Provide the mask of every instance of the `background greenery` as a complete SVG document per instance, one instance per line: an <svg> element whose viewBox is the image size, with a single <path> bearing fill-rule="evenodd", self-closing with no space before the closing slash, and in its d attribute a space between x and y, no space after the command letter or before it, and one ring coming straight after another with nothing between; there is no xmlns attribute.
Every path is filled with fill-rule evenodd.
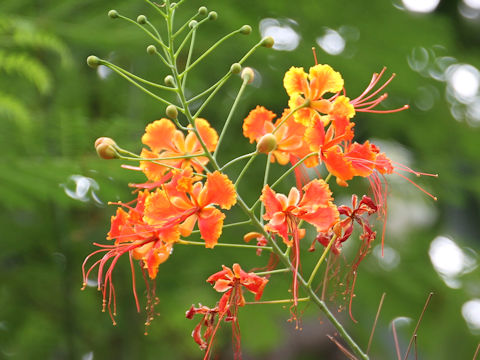
<svg viewBox="0 0 480 360"><path fill-rule="evenodd" d="M112 74L97 72L87 67L84 59L93 53L159 83L168 72L144 51L150 42L135 26L105 16L112 7L133 18L144 12L157 25L162 22L143 1L8 0L0 2L0 150L0 210L0 358L11 359L194 359L202 356L189 334L196 324L183 316L192 303L214 304L218 296L205 281L207 276L220 269L221 264L241 263L245 268L264 265L268 259L245 251L176 247L174 254L160 269L157 282L160 314L144 337L144 316L135 312L127 261L118 264L115 275L119 309L118 326L113 327L108 315L101 313L101 297L92 287L81 293L81 265L85 256L93 250L91 243L104 240L114 208L104 205L109 201L132 199L127 183L143 181L139 175L120 168L120 162L98 160L92 146L96 137L109 136L131 151L141 151L140 137L146 124L163 116L164 107ZM314 63L311 48L326 28L346 30L346 50L335 57L318 48L319 63L329 63L344 76L349 95L360 94L373 73L385 66L399 75L389 88L389 107L410 103L411 110L392 115L357 115L356 130L362 139L375 138L405 156L413 168L440 174L439 179L423 178L415 180L439 198L436 203L406 182L392 179L389 221L386 239L393 263L371 255L361 264L353 310L359 324L354 324L344 310L338 315L365 348L381 294L387 293L371 352L373 359L395 358L390 322L397 317L411 317L411 322L397 322L401 348L405 349L429 291L435 293L419 331L418 342L419 359L472 359L478 340L478 330L470 329L461 313L462 304L480 296L478 271L464 271L456 287L449 287L436 272L428 255L431 241L438 236L448 236L467 252L475 269L479 230L480 180L478 148L479 129L471 119L461 119L463 105L452 102L448 82L435 80L431 73L443 73L442 61L480 67L478 20L466 21L459 12L460 1L443 1L433 14L417 15L401 10L388 0L350 1L329 0L288 2L243 0L186 1L176 21L189 18L202 4L219 13L218 20L204 25L198 35L197 56L220 36L247 23L255 29L249 37L238 36L223 46L190 77L191 89L199 91L218 78L260 38L258 26L262 19L273 18L294 29L302 38L295 51L260 50L246 62L260 73L254 86L248 88L235 120L234 129L222 155L226 159L252 149L238 133L244 116L259 103L280 114L288 99L282 87L283 73L291 66L309 67ZM255 359L340 359L344 356L325 338L325 333L335 334L313 307L303 308L302 331L295 331L287 309L277 306L242 308L240 319L244 357ZM228 112L241 79L235 77L212 105L207 108L205 116L217 129ZM265 294L265 298L284 298L291 279L279 275ZM227 327L217 349L220 358L231 358L230 337ZM250 172L251 199L258 190L259 178ZM241 241L237 232L225 231L225 240ZM304 255L304 269L308 269L314 256ZM346 190L368 189L359 181ZM85 177L79 183L72 175Z"/></svg>

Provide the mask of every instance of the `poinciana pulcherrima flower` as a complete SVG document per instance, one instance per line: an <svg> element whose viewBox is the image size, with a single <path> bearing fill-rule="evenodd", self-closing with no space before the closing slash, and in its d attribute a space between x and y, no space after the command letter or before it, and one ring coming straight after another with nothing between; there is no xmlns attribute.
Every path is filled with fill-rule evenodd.
<svg viewBox="0 0 480 360"><path fill-rule="evenodd" d="M192 168L198 173L204 173L204 167L208 162L208 158L204 156L193 156L205 153L196 135L191 129L186 137L183 132L177 129L174 123L170 120L164 118L155 121L147 126L145 133L142 137L142 142L150 148L150 150L143 149L141 155L142 157L150 159L156 159L155 162L151 161L140 161L140 167L150 181L159 181L172 167L179 169ZM197 118L195 121L195 125L201 138L210 152L215 150L218 140L218 134L205 119ZM190 156L186 158L178 158L185 155ZM170 157L177 157L177 159L167 159ZM162 166L161 163L170 166L170 167Z"/></svg>
<svg viewBox="0 0 480 360"><path fill-rule="evenodd" d="M206 248L213 248L221 234L225 215L213 205L217 205L224 209L230 209L236 202L236 192L233 184L226 175L216 171L207 175L205 185L200 181L194 182L191 169L187 169L174 175L170 182L165 184L150 195L146 200L144 218L149 225L160 228L168 225L177 224L182 236L189 236L197 222L201 237L205 242Z"/></svg>
<svg viewBox="0 0 480 360"><path fill-rule="evenodd" d="M245 299L243 295L243 288L254 294L256 301L260 300L268 280L264 277L259 276L252 272L248 273L241 269L240 265L236 263L230 268L223 266L222 270L210 276L206 281L213 285L215 290L223 294L215 309L218 309L219 320L213 331L208 329L210 338L204 359L208 358L209 353L215 333L222 319L232 323L232 333L235 359L241 359L240 348L240 330L238 320L238 308L245 306ZM204 343L200 341L201 348ZM187 317L192 313L187 312ZM195 335L195 331L191 335ZM195 312L195 307L192 311Z"/></svg>
<svg viewBox="0 0 480 360"><path fill-rule="evenodd" d="M186 313L186 319L193 319L194 316L198 314L202 315L202 318L192 332L192 336L194 340L199 346L201 350L206 350L210 341L212 341L216 331L216 318L219 312L218 306L211 309L206 306L199 304L198 308L193 305L191 307Z"/></svg>
<svg viewBox="0 0 480 360"><path fill-rule="evenodd" d="M143 217L145 206L145 200L150 193L146 190L138 192L135 206L119 203L122 207L118 208L116 213L111 219L111 226L107 239L116 241L111 245L93 244L101 248L87 256L82 265L83 279L83 289L87 286L89 275L98 266L97 282L98 290L102 290L103 298L102 312L107 308L113 322L115 325L116 303L115 288L113 284L113 271L119 258L125 254L129 256L131 268L133 292L137 311L141 311L135 287L135 276L133 260L139 260L142 271L147 288L147 326L153 317L154 313L154 306L157 300L155 294L155 287L150 285L143 270L147 270L149 278L153 280L157 274L159 265L168 259L174 244L180 235L178 226L168 226L160 228L155 228L144 222ZM105 254L86 270L86 265L89 259L100 253Z"/></svg>
<svg viewBox="0 0 480 360"><path fill-rule="evenodd" d="M338 220L339 214L337 209L332 200L331 192L325 180L315 179L303 187L303 197L297 188L292 188L289 193L288 197L282 194L276 194L267 184L263 189L261 199L265 207L265 212L264 219L269 221L265 226L265 230L278 234L288 246L292 246L294 250L293 257L293 293L294 307L296 307L298 302L297 276L300 262L298 221L303 220L315 226L317 232L327 232Z"/></svg>

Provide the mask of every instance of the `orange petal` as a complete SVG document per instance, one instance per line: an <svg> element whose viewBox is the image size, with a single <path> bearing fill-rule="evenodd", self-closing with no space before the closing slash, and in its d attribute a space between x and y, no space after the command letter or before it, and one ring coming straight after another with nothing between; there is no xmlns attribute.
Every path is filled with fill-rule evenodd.
<svg viewBox="0 0 480 360"><path fill-rule="evenodd" d="M265 219L268 220L272 218L275 213L283 211L283 207L281 202L277 199L276 194L268 185L265 185L265 186L262 191L262 196L261 194L260 200L264 203L266 212L264 216Z"/></svg>
<svg viewBox="0 0 480 360"><path fill-rule="evenodd" d="M355 143L351 145L348 152L346 155L350 160L354 169L355 176L360 176L365 177L369 176L372 172L375 166L376 153L373 152L368 141L363 144Z"/></svg>
<svg viewBox="0 0 480 360"><path fill-rule="evenodd" d="M178 210L172 205L166 192L162 189L158 189L149 195L146 200L145 205L144 219L148 224L153 225L160 225L165 223L169 218L173 216L178 215Z"/></svg>
<svg viewBox="0 0 480 360"><path fill-rule="evenodd" d="M290 96L300 93L307 95L308 91L307 75L303 68L291 67L285 74L283 83L287 93Z"/></svg>
<svg viewBox="0 0 480 360"><path fill-rule="evenodd" d="M333 107L329 114L330 115L334 117L340 116L342 117L346 117L350 120L355 114L355 110L353 105L351 105L350 100L349 98L342 95L340 96L339 96L334 100Z"/></svg>
<svg viewBox="0 0 480 360"><path fill-rule="evenodd" d="M310 83L311 99L314 100L318 99L323 96L326 92L335 93L341 91L343 87L344 82L339 72L334 71L329 65L319 64L310 68L308 78L309 76Z"/></svg>
<svg viewBox="0 0 480 360"><path fill-rule="evenodd" d="M236 193L235 188L233 184L229 178L224 174L223 174L218 171L216 171L207 175L207 181L198 201L200 206L205 206L209 204L218 204L221 208L229 210L236 202Z"/></svg>
<svg viewBox="0 0 480 360"><path fill-rule="evenodd" d="M199 133L200 137L204 142L208 150L211 152L215 150L218 140L218 135L215 129L212 128L208 122L208 121L202 118L196 118L195 121L195 125Z"/></svg>
<svg viewBox="0 0 480 360"><path fill-rule="evenodd" d="M265 127L265 123L271 123L276 116L274 113L267 109L262 106L257 106L255 109L251 110L248 116L244 120L242 128L243 128L243 133L245 137L249 138L251 144L266 133Z"/></svg>
<svg viewBox="0 0 480 360"><path fill-rule="evenodd" d="M142 137L142 143L150 147L151 150L155 152L159 152L163 150L170 149L174 148L172 141L174 134L177 130L174 124L168 119L163 118L155 121L147 126L145 134Z"/></svg>
<svg viewBox="0 0 480 360"><path fill-rule="evenodd" d="M303 187L304 194L302 199L298 205L300 207L304 207L313 208L317 206L324 205L333 200L331 195L333 195L328 185L324 180L320 179L315 179L310 182Z"/></svg>
<svg viewBox="0 0 480 360"><path fill-rule="evenodd" d="M325 232L329 230L334 224L338 222L339 216L336 206L330 202L326 205L321 206L312 211L298 217L306 221L315 226L318 232Z"/></svg>
<svg viewBox="0 0 480 360"><path fill-rule="evenodd" d="M311 122L311 120L316 113L315 111L308 107L306 108L302 108L296 111L294 115L294 120L301 124L305 125L303 126L308 126ZM302 96L298 94L294 94L290 99L288 104L289 106L292 110L303 104L305 100Z"/></svg>
<svg viewBox="0 0 480 360"><path fill-rule="evenodd" d="M325 131L323 123L320 117L316 116L313 120L311 125L306 129L304 138L306 143L308 144L311 151L315 151L317 152L321 151L324 145L325 141Z"/></svg>
<svg viewBox="0 0 480 360"><path fill-rule="evenodd" d="M148 179L152 181L160 181L163 177L165 173L168 169L164 166L158 164L151 161L140 161L140 167L143 172ZM142 158L146 158L155 159L159 158L159 154L146 149L142 149L141 156Z"/></svg>
<svg viewBox="0 0 480 360"><path fill-rule="evenodd" d="M324 154L323 160L324 160L327 168L332 174L344 182L348 180L352 179L355 174L354 169L350 160L346 159L344 154L339 146L335 146L327 150Z"/></svg>
<svg viewBox="0 0 480 360"><path fill-rule="evenodd" d="M205 244L206 248L213 248L217 243L218 239L222 233L223 221L225 217L223 213L217 209L212 207L207 207L198 212L198 225L202 239L205 240Z"/></svg>

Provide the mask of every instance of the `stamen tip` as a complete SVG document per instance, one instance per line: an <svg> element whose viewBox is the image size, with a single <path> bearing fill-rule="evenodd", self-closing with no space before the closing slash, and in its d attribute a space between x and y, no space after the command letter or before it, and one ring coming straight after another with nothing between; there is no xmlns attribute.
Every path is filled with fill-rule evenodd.
<svg viewBox="0 0 480 360"><path fill-rule="evenodd" d="M434 196L433 198L435 202L436 200L437 202L438 198Z"/></svg>
<svg viewBox="0 0 480 360"><path fill-rule="evenodd" d="M407 104L403 106L403 109L408 109L411 107Z"/></svg>

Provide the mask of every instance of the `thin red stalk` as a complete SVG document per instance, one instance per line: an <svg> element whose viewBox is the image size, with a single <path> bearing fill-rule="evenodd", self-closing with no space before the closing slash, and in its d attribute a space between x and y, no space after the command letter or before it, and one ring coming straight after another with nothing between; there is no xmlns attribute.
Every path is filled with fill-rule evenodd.
<svg viewBox="0 0 480 360"><path fill-rule="evenodd" d="M476 360L478 355L480 351L480 342L477 347L474 355L472 360Z"/></svg>
<svg viewBox="0 0 480 360"><path fill-rule="evenodd" d="M395 347L397 355L397 359L400 360L402 360L401 355L398 339L395 324L395 318L392 322L392 329L394 340Z"/></svg>
<svg viewBox="0 0 480 360"><path fill-rule="evenodd" d="M371 332L368 344L366 351L366 354L368 354L373 338L374 333L376 328L377 323L380 313L386 293L384 292L382 295L377 311L374 322Z"/></svg>
<svg viewBox="0 0 480 360"><path fill-rule="evenodd" d="M428 296L422 311L420 315L419 319L414 330L412 337L410 340L404 359L405 360L407 359L409 354L412 343L416 335L422 319L425 312L431 299L431 297L435 294L432 292L430 292Z"/></svg>
<svg viewBox="0 0 480 360"><path fill-rule="evenodd" d="M436 201L437 199L437 197L436 197L427 191L417 184L412 180L402 174L401 174L398 172L394 171L394 173L403 178L412 184L420 190L430 197L434 200Z"/></svg>
<svg viewBox="0 0 480 360"><path fill-rule="evenodd" d="M132 277L132 288L136 306L138 314L139 312L140 314L140 307L138 298L136 290L136 286L135 271L133 262L132 257L132 255L129 251L129 259Z"/></svg>
<svg viewBox="0 0 480 360"><path fill-rule="evenodd" d="M350 291L349 308L349 315L353 322L358 323L358 321L353 317L352 310L352 305L354 294L355 284L357 276L358 273L355 269L353 272L353 277L352 286Z"/></svg>
<svg viewBox="0 0 480 360"><path fill-rule="evenodd" d="M351 353L337 340L333 337L331 335L327 334L327 337L339 348L341 352L351 360L358 360L358 358L356 357Z"/></svg>

